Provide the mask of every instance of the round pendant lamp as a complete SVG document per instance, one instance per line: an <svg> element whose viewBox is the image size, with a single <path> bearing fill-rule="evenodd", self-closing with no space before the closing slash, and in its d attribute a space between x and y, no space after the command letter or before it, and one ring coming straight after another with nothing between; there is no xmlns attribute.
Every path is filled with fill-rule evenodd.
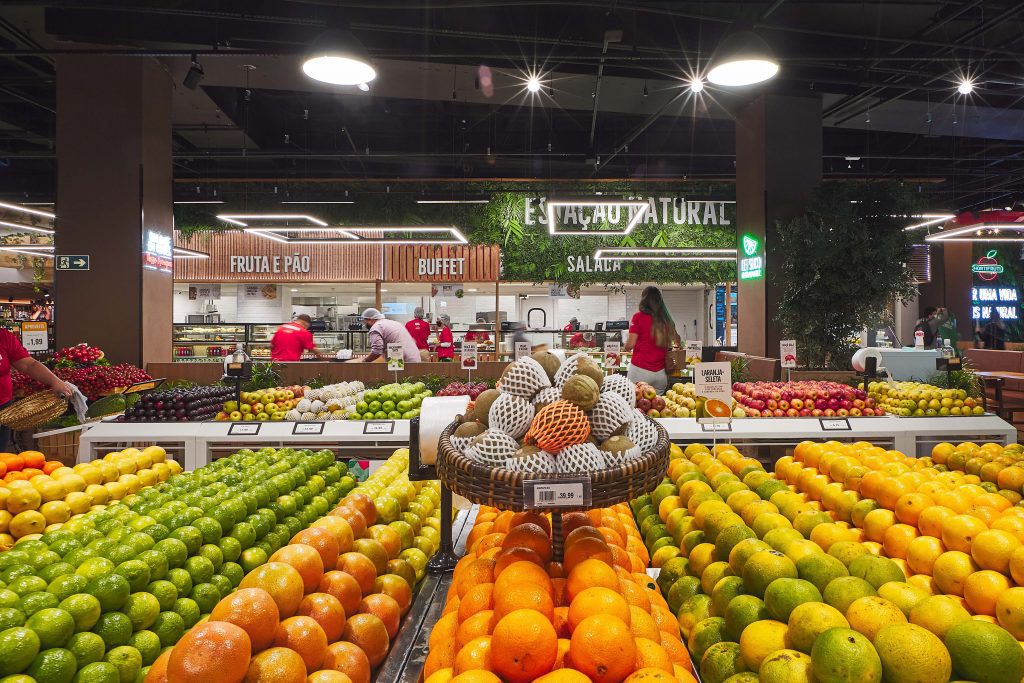
<svg viewBox="0 0 1024 683"><path fill-rule="evenodd" d="M328 29L313 42L302 65L303 72L312 79L329 84L358 86L373 81L376 77L376 71L371 64L368 52L350 31L345 29Z"/></svg>
<svg viewBox="0 0 1024 683"><path fill-rule="evenodd" d="M773 78L779 72L779 64L767 42L751 30L740 30L727 35L721 42L713 55L707 75L708 81L716 85L727 87L738 87L756 84Z"/></svg>

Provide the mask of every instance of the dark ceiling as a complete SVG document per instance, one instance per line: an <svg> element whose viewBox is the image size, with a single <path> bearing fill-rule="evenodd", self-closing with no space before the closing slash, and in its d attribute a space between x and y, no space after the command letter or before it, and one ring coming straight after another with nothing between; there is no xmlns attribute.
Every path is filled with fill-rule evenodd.
<svg viewBox="0 0 1024 683"><path fill-rule="evenodd" d="M824 171L827 178L895 178L919 186L939 209L1015 202L1024 190L1024 3L1014 0L948 2L929 0L797 0L693 2L548 0L213 0L27 1L0 2L0 196L26 201L53 198L56 54L79 51L161 59L174 81L175 178L192 185L232 179L438 179L547 178L733 179L734 133L731 112L761 90L735 93L709 87L698 96L687 91L687 78L703 72L720 37L739 23L752 26L768 41L782 62L781 75L766 87L785 92L820 94L823 104ZM347 22L372 55L379 75L369 92L314 84L300 73L300 55L326 25ZM180 85L195 52L207 75L196 90ZM531 97L522 86L527 70L543 74L544 90ZM486 92L476 84L482 66L494 73L495 92ZM966 75L976 83L973 95L957 95L957 81ZM604 43L606 26L622 27L621 42Z"/></svg>

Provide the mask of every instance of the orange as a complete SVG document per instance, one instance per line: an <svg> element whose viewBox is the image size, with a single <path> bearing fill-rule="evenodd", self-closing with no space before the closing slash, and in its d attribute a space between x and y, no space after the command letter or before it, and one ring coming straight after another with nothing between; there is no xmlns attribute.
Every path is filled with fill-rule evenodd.
<svg viewBox="0 0 1024 683"><path fill-rule="evenodd" d="M338 641L328 646L326 655L322 666L326 669L336 670L345 674L355 683L370 683L371 665L365 652L358 646L350 642Z"/></svg>
<svg viewBox="0 0 1024 683"><path fill-rule="evenodd" d="M390 640L385 625L377 616L369 614L356 614L347 620L343 633L342 638L360 647L366 654L373 668L379 665L387 654Z"/></svg>
<svg viewBox="0 0 1024 683"><path fill-rule="evenodd" d="M494 581L494 590L496 594L501 593L516 585L523 584L534 584L547 589L553 594L552 582L544 568L532 562L526 561L518 561L507 566L504 570Z"/></svg>
<svg viewBox="0 0 1024 683"><path fill-rule="evenodd" d="M366 614L371 614L378 617L384 625L389 639L394 639L397 634L402 614L401 608L396 600L387 595L377 593L366 596L363 600L359 612Z"/></svg>
<svg viewBox="0 0 1024 683"><path fill-rule="evenodd" d="M1015 550L1023 544L1010 532L997 529L987 529L978 534L973 541L970 552L972 557L982 569L997 571L1005 575L1009 575L1009 568L1010 558Z"/></svg>
<svg viewBox="0 0 1024 683"><path fill-rule="evenodd" d="M270 594L277 605L280 618L286 618L294 615L302 599L304 592L304 584L303 579L298 570L291 565L281 562L269 562L249 572L241 581L238 588L261 588ZM320 555L316 555L318 562Z"/></svg>
<svg viewBox="0 0 1024 683"><path fill-rule="evenodd" d="M674 665L681 665L688 669L692 669L692 663L686 647L680 640L664 632L659 632L659 642L668 654Z"/></svg>
<svg viewBox="0 0 1024 683"><path fill-rule="evenodd" d="M503 679L512 683L527 683L550 671L555 662L558 647L557 643L558 637L551 623L539 613L528 609L514 611L502 618L495 626L491 641L492 662L495 672Z"/></svg>
<svg viewBox="0 0 1024 683"><path fill-rule="evenodd" d="M950 517L943 522L941 538L945 547L949 550L970 553L973 541L976 536L987 529L987 525L981 520L970 515L963 514Z"/></svg>
<svg viewBox="0 0 1024 683"><path fill-rule="evenodd" d="M342 506L348 506L356 508L364 517L369 525L375 524L377 519L377 514L376 507L372 498L368 495L357 492L352 492L343 499Z"/></svg>
<svg viewBox="0 0 1024 683"><path fill-rule="evenodd" d="M536 683L591 683L590 679L583 674L572 669L559 668L549 673L536 679Z"/></svg>
<svg viewBox="0 0 1024 683"><path fill-rule="evenodd" d="M495 561L488 559L476 559L464 569L462 575L458 580L456 586L456 593L460 599L472 588L477 585L484 583L494 583L494 571Z"/></svg>
<svg viewBox="0 0 1024 683"><path fill-rule="evenodd" d="M184 683L217 681L225 683L240 682L245 678L252 652L249 637L241 627L225 622L209 621L196 625L181 638L171 652L167 665L167 680Z"/></svg>
<svg viewBox="0 0 1024 683"><path fill-rule="evenodd" d="M462 647L456 655L453 670L457 675L467 671L478 669L488 671L492 670L491 646L492 636L482 636L474 639Z"/></svg>
<svg viewBox="0 0 1024 683"><path fill-rule="evenodd" d="M459 649L472 640L481 636L488 635L492 633L497 621L493 610L486 610L475 614L464 621L460 622L457 628L455 642L456 649Z"/></svg>
<svg viewBox="0 0 1024 683"><path fill-rule="evenodd" d="M580 592L569 604L568 619L570 629L574 631L582 621L591 616L599 614L608 614L618 618L628 625L631 620L631 614L629 606L625 599L615 591L601 586L596 586Z"/></svg>
<svg viewBox="0 0 1024 683"><path fill-rule="evenodd" d="M361 553L355 552L342 553L335 568L350 574L359 584L363 596L372 592L374 583L377 577L377 568L373 561Z"/></svg>
<svg viewBox="0 0 1024 683"><path fill-rule="evenodd" d="M481 522L478 520L466 538L466 548L472 548L478 540L493 532L494 522Z"/></svg>
<svg viewBox="0 0 1024 683"><path fill-rule="evenodd" d="M358 510L353 507L348 507L340 506L328 514L340 517L348 523L352 532L354 538L360 538L364 537L368 526L366 519Z"/></svg>
<svg viewBox="0 0 1024 683"><path fill-rule="evenodd" d="M588 559L601 560L609 564L612 560L610 548L602 536L600 539L590 538L583 538L571 545L565 545L563 564L570 573L575 566Z"/></svg>
<svg viewBox="0 0 1024 683"><path fill-rule="evenodd" d="M535 551L546 562L551 561L551 541L546 531L539 525L532 523L525 523L511 528L501 544L503 549L515 547L525 547Z"/></svg>
<svg viewBox="0 0 1024 683"><path fill-rule="evenodd" d="M918 530L914 527L908 524L899 523L890 527L884 532L882 543L884 551L888 557L893 558L906 559L908 554L908 548L910 543L919 536Z"/></svg>
<svg viewBox="0 0 1024 683"><path fill-rule="evenodd" d="M918 518L918 527L922 534L937 538L941 538L942 532L942 527L944 520L957 514L952 509L939 505L934 505L921 512Z"/></svg>
<svg viewBox="0 0 1024 683"><path fill-rule="evenodd" d="M660 643L660 630L650 613L634 606L629 606L630 619L628 623L635 638L646 638Z"/></svg>
<svg viewBox="0 0 1024 683"><path fill-rule="evenodd" d="M933 576L936 585L942 593L948 595L963 596L963 583L970 574L978 570L977 566L968 554L958 551L947 551L937 558L933 566Z"/></svg>
<svg viewBox="0 0 1024 683"><path fill-rule="evenodd" d="M352 679L342 672L331 670L321 670L312 673L306 678L306 683L352 683Z"/></svg>
<svg viewBox="0 0 1024 683"><path fill-rule="evenodd" d="M518 526L525 524L534 524L540 526L546 535L550 535L551 531L551 523L547 516L541 513L530 511L514 513L509 522L509 529L511 530ZM564 530L564 520L563 522L563 532Z"/></svg>
<svg viewBox="0 0 1024 683"><path fill-rule="evenodd" d="M401 577L396 574L385 574L377 578L374 587L374 592L382 593L391 596L399 605L404 615L411 606L412 596L412 590L405 578Z"/></svg>
<svg viewBox="0 0 1024 683"><path fill-rule="evenodd" d="M620 579L619 586L619 592L626 600L630 605L638 607L646 612L650 612L650 602L643 588L639 586L631 580Z"/></svg>
<svg viewBox="0 0 1024 683"><path fill-rule="evenodd" d="M147 683L168 683L167 678L167 665L174 648L168 648L161 654L157 658L152 664L145 680Z"/></svg>
<svg viewBox="0 0 1024 683"><path fill-rule="evenodd" d="M480 670L469 670L450 679L450 683L502 683L500 678L488 671Z"/></svg>
<svg viewBox="0 0 1024 683"><path fill-rule="evenodd" d="M934 562L945 550L940 540L931 536L918 536L908 543L906 558L908 566L914 573L931 575Z"/></svg>
<svg viewBox="0 0 1024 683"><path fill-rule="evenodd" d="M323 630L328 642L334 642L340 639L346 619L346 613L340 601L332 595L319 592L306 595L301 601L297 611L297 615L309 617L318 623Z"/></svg>
<svg viewBox="0 0 1024 683"><path fill-rule="evenodd" d="M990 524L990 528L1006 531L1014 535L1016 539L1024 544L1024 517L1020 517L1015 515L1004 515L995 520Z"/></svg>
<svg viewBox="0 0 1024 683"><path fill-rule="evenodd" d="M396 559L402 549L402 540L397 531L385 525L378 524L370 527L367 531L369 537L381 544L386 554L388 559Z"/></svg>
<svg viewBox="0 0 1024 683"><path fill-rule="evenodd" d="M245 679L245 683L306 683L307 670L302 658L296 651L283 647L274 647L257 654L251 661Z"/></svg>
<svg viewBox="0 0 1024 683"><path fill-rule="evenodd" d="M571 630L568 623L568 607L563 606L559 606L554 609L552 620L552 624L559 638L568 638L571 634Z"/></svg>
<svg viewBox="0 0 1024 683"><path fill-rule="evenodd" d="M1003 469L998 473L996 481L1000 489L1019 491L1024 487L1024 467L1014 465Z"/></svg>
<svg viewBox="0 0 1024 683"><path fill-rule="evenodd" d="M295 616L284 620L279 624L274 642L275 647L287 648L299 654L307 671L315 671L320 668L326 656L328 641L325 633L316 621L310 617L304 616Z"/></svg>
<svg viewBox="0 0 1024 683"><path fill-rule="evenodd" d="M663 670L671 674L674 670L672 661L665 649L657 642L644 638L635 638L636 656L634 667L638 669L654 668Z"/></svg>
<svg viewBox="0 0 1024 683"><path fill-rule="evenodd" d="M569 535L576 529L583 526L591 526L591 522L589 516L583 512L570 512L562 515L562 526L563 538L568 539Z"/></svg>
<svg viewBox="0 0 1024 683"><path fill-rule="evenodd" d="M568 656L574 668L586 675L595 683L616 683L623 680L633 671L637 653L635 641L626 623L616 617L608 615L593 615L583 620L574 630L571 638Z"/></svg>
<svg viewBox="0 0 1024 683"><path fill-rule="evenodd" d="M494 583L482 584L476 586L466 593L460 601L458 611L458 621L463 622L475 613L486 610L493 610L494 606Z"/></svg>
<svg viewBox="0 0 1024 683"><path fill-rule="evenodd" d="M271 563L281 562L292 566L297 570L302 579L305 592L311 592L317 588L323 576L324 564L319 552L311 546L302 544L285 545L268 558Z"/></svg>
<svg viewBox="0 0 1024 683"><path fill-rule="evenodd" d="M210 613L209 622L229 622L243 629L249 635L252 650L256 652L268 648L273 642L279 622L279 614L277 604L269 593L259 588L242 588L220 600Z"/></svg>
<svg viewBox="0 0 1024 683"><path fill-rule="evenodd" d="M884 481L879 488L877 500L884 507L888 509L894 509L900 497L907 493L911 490L909 485L898 479L889 478Z"/></svg>
<svg viewBox="0 0 1024 683"><path fill-rule="evenodd" d="M637 670L625 679L625 683L662 683L660 682L684 683L672 674L666 673L662 668L646 667Z"/></svg>
<svg viewBox="0 0 1024 683"><path fill-rule="evenodd" d="M680 637L680 627L676 618L667 607L657 606L652 605L651 611L651 615L657 625L659 630L677 639Z"/></svg>
<svg viewBox="0 0 1024 683"><path fill-rule="evenodd" d="M894 510L897 520L902 523L916 526L921 513L930 506L934 504L934 501L924 493L904 493L896 502Z"/></svg>
<svg viewBox="0 0 1024 683"><path fill-rule="evenodd" d="M892 511L882 508L878 508L867 513L863 520L863 528L867 539L874 542L881 543L884 537L885 531L895 523L895 516Z"/></svg>
<svg viewBox="0 0 1024 683"><path fill-rule="evenodd" d="M341 604L346 616L357 613L362 596L362 591L359 583L351 574L336 570L325 573L318 587L319 591L334 596Z"/></svg>
<svg viewBox="0 0 1024 683"><path fill-rule="evenodd" d="M619 585L618 576L609 564L597 559L584 559L570 570L567 581L567 592L571 602L579 593L588 588L601 586L617 592Z"/></svg>
<svg viewBox="0 0 1024 683"><path fill-rule="evenodd" d="M494 531L505 534L511 529L511 521L515 514L510 511L501 511L494 520Z"/></svg>
<svg viewBox="0 0 1024 683"><path fill-rule="evenodd" d="M478 540L470 549L474 553L481 557L487 551L496 548L500 549L502 543L506 537L506 533L491 533Z"/></svg>
<svg viewBox="0 0 1024 683"><path fill-rule="evenodd" d="M321 555L323 568L335 568L340 551L340 546L333 531L323 527L311 527L297 533L291 540L289 544L303 544L314 548Z"/></svg>
<svg viewBox="0 0 1024 683"><path fill-rule="evenodd" d="M495 559L494 573L496 577L500 576L503 571L510 565L517 562L522 561L530 562L540 567L544 567L545 563L541 557L534 551L528 548L522 547L512 547L500 550Z"/></svg>
<svg viewBox="0 0 1024 683"><path fill-rule="evenodd" d="M550 620L553 616L554 605L549 588L536 584L522 583L510 585L507 589L495 590L494 599L494 609L495 617L499 620L511 612L520 609L533 609L541 613Z"/></svg>
<svg viewBox="0 0 1024 683"><path fill-rule="evenodd" d="M430 631L428 641L429 649L433 649L446 640L454 640L459 623L456 613L449 613L441 617Z"/></svg>
<svg viewBox="0 0 1024 683"><path fill-rule="evenodd" d="M996 604L999 598L1003 593L1011 588L1011 584L1007 577L998 572L990 570L983 570L972 573L963 582L963 596L970 609L976 614L996 616Z"/></svg>

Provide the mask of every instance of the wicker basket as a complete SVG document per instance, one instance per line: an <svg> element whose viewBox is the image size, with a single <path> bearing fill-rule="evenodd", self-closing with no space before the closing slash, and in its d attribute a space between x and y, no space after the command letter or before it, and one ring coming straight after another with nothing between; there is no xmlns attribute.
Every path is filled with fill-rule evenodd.
<svg viewBox="0 0 1024 683"><path fill-rule="evenodd" d="M55 420L67 412L68 402L52 391L43 391L20 400L0 410L0 425L6 426L15 431L26 431Z"/></svg>
<svg viewBox="0 0 1024 683"><path fill-rule="evenodd" d="M474 502L505 510L520 511L525 509L523 481L527 479L578 479L582 474L533 474L525 472L516 472L503 468L492 468L469 459L454 449L451 444L451 435L461 422L461 418L443 430L439 440L439 455L436 466L439 479L452 491ZM658 432L658 440L652 450L623 465L591 473L592 507L606 507L629 500L651 491L661 483L669 462L669 441L667 433L661 425L651 420ZM574 508L558 508L559 513L570 511Z"/></svg>

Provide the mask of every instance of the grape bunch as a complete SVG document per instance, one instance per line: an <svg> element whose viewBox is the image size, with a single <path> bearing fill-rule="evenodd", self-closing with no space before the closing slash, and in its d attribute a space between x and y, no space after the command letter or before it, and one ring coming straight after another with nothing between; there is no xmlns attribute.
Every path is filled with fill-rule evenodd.
<svg viewBox="0 0 1024 683"><path fill-rule="evenodd" d="M82 366L88 366L96 364L103 365L104 352L97 347L88 345L84 342L74 346L62 348L55 353L53 358L54 364L58 367L69 367L73 365Z"/></svg>

